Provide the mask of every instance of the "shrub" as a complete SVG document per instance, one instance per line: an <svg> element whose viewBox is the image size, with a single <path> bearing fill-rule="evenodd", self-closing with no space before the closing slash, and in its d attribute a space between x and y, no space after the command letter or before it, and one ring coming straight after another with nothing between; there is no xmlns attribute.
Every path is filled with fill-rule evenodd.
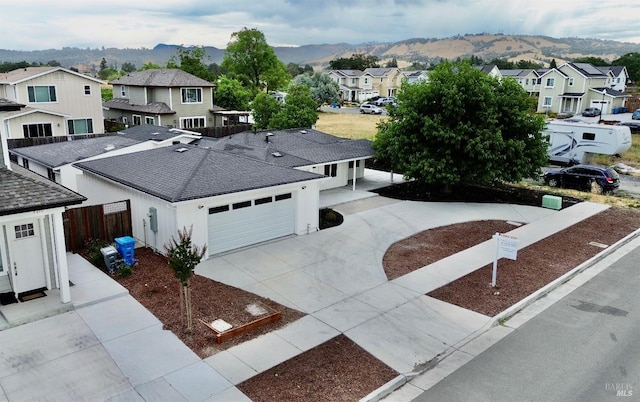
<svg viewBox="0 0 640 402"><path fill-rule="evenodd" d="M116 276L120 277L121 278L127 277L132 275L134 272L132 267L128 265L124 265L116 271Z"/></svg>

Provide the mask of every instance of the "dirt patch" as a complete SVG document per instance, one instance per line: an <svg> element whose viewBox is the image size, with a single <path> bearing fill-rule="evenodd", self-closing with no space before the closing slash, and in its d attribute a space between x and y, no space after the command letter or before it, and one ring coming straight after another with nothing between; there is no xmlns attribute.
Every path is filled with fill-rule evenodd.
<svg viewBox="0 0 640 402"><path fill-rule="evenodd" d="M357 401L396 377L396 372L373 357L344 335L340 335L327 342L279 365L238 385L239 389L254 401Z"/></svg>
<svg viewBox="0 0 640 402"><path fill-rule="evenodd" d="M191 333L186 332L180 309L179 283L169 266L165 257L149 248L140 248L135 250L135 257L139 261L132 276L124 278L114 278L128 290L131 295L150 311L164 324L164 328L171 331L201 358L206 358L218 352L284 326L304 316L305 314L254 294L209 279L195 274L191 280L193 317L194 327ZM255 305L266 305L274 310L282 312L282 318L278 321L237 336L218 344L212 331L198 320L202 320L209 323L217 319L221 319L235 327L251 322L261 317L255 315Z"/></svg>
<svg viewBox="0 0 640 402"><path fill-rule="evenodd" d="M620 208L610 208L569 228L544 239L518 252L517 260L500 259L498 263L497 284L495 288L491 286L492 265L488 265L428 294L429 296L493 317L574 268L603 250L599 245L612 245L640 227L640 211ZM448 235L442 230L442 237L434 233L433 236L446 243ZM476 223L467 223L464 232L471 231Z"/></svg>

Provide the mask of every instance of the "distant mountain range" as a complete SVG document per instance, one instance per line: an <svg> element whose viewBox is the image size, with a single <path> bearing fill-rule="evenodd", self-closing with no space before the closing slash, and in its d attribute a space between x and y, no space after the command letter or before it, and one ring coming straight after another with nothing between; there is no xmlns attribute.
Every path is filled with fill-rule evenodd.
<svg viewBox="0 0 640 402"><path fill-rule="evenodd" d="M514 61L525 60L548 63L554 58L557 64L580 57L595 56L611 61L627 53L640 52L640 44L608 40L569 38L555 38L544 36L489 34L478 34L474 35L462 35L441 39L414 38L392 43L378 43L350 44L346 43L309 45L297 47L274 47L276 54L285 64L292 63L303 65L310 65L317 69L326 68L331 60L342 57L349 57L355 53L378 56L382 64L394 58L398 61L399 67L404 67L416 62L435 62L445 59L469 58L473 55L487 61L497 58ZM119 67L126 62L132 63L138 68L149 61L164 66L170 58L177 54L178 45L159 44L152 49L110 48L97 49L66 47L59 49L52 49L33 51L0 50L0 62L17 62L21 61L46 63L55 60L65 67L75 67L82 71L97 70L103 57L109 66ZM225 50L213 47L203 47L209 58L209 63L221 64Z"/></svg>

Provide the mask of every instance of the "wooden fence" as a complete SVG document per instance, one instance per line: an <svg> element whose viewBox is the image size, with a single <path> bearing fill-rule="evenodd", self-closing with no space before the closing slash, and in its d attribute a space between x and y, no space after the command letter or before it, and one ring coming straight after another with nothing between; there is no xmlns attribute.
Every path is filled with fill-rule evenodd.
<svg viewBox="0 0 640 402"><path fill-rule="evenodd" d="M116 237L128 236L132 236L132 225L130 205L130 201L126 200L113 203L69 209L63 213L64 231L67 251L77 252L84 248L86 244L89 240L101 240L112 243Z"/></svg>

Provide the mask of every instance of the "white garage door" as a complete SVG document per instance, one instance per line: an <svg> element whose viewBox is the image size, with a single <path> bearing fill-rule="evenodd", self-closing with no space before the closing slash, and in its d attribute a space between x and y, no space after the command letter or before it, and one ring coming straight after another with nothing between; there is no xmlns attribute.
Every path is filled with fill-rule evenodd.
<svg viewBox="0 0 640 402"><path fill-rule="evenodd" d="M208 245L209 255L211 255L295 233L295 205L290 192L272 197L268 197L230 204L209 209L208 228Z"/></svg>

